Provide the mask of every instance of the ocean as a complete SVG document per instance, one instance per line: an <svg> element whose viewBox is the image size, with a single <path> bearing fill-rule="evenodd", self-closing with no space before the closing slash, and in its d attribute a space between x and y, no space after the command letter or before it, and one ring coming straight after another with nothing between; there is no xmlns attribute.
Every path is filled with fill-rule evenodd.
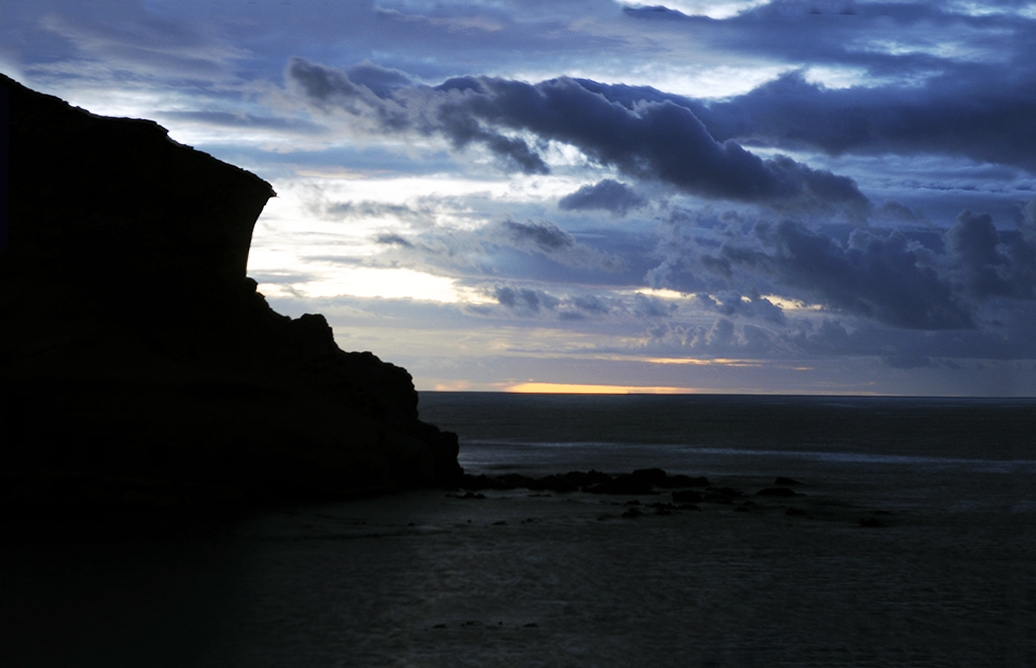
<svg viewBox="0 0 1036 668"><path fill-rule="evenodd" d="M1036 400L742 396L605 396L421 393L421 418L460 434L462 465L469 474L533 476L596 469L613 475L656 466L668 473L708 477L710 488L740 491L732 502L673 503L671 493L620 495L519 489L425 490L271 512L235 527L225 536L111 543L5 546L0 554L0 655L5 666L657 666L1036 666ZM779 477L795 479L795 497L758 496Z"/></svg>

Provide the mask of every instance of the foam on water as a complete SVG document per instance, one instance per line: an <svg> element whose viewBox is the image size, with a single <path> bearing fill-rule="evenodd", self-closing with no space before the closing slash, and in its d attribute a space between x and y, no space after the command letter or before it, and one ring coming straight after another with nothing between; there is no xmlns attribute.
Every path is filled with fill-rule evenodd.
<svg viewBox="0 0 1036 668"><path fill-rule="evenodd" d="M574 464L598 460L609 461L618 453L636 453L641 459L650 456L642 454L648 452L671 458L680 458L686 465L696 455L713 455L737 457L767 457L810 460L852 464L883 464L928 467L957 467L962 469L1011 471L1017 468L1036 468L1036 459L993 459L895 455L861 453L787 450L759 450L747 448L714 448L645 443L633 445L626 443L602 442L521 442L501 440L477 440L466 442L467 447L458 460L463 464L478 466L482 463L496 463L504 452L511 453L521 452L528 458L548 455L557 449L579 450L577 454L567 454ZM530 464L526 461L501 464L515 468ZM545 449L546 453L536 453Z"/></svg>

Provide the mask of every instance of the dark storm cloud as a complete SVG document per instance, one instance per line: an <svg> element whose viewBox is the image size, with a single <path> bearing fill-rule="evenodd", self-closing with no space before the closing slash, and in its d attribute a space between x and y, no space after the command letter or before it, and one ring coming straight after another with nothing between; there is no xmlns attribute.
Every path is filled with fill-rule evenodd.
<svg viewBox="0 0 1036 668"><path fill-rule="evenodd" d="M293 57L286 73L289 84L311 105L326 112L343 112L366 124L368 130L383 133L413 132L446 137L457 149L476 143L529 174L549 170L539 153L524 138L504 133L531 133L540 139L570 144L596 162L636 178L659 180L701 197L795 207L837 206L863 215L870 205L851 179L811 168L782 155L763 160L732 141L717 142L690 109L667 100L643 101L631 108L612 101L574 79L560 78L533 85L518 81L485 77L457 77L435 87L417 86L395 89L388 98L380 97L366 86L352 81L347 72Z"/></svg>
<svg viewBox="0 0 1036 668"><path fill-rule="evenodd" d="M885 202L875 210L873 215L872 220L890 224L907 224L928 223L927 218L923 213L913 208L907 206L897 201L891 200Z"/></svg>
<svg viewBox="0 0 1036 668"><path fill-rule="evenodd" d="M573 145L600 164L612 166L631 176L662 180L695 195L762 203L807 200L866 208L867 202L850 179L807 167L781 155L765 161L732 142L717 143L690 110L666 101L641 103L634 111L613 103L574 80L565 77L533 85L509 80L467 77L449 80L436 89L450 95L460 93L463 97L448 106L452 113L510 129L531 131L541 137Z"/></svg>
<svg viewBox="0 0 1036 668"><path fill-rule="evenodd" d="M702 121L715 140L761 143L794 150L812 149L832 154L940 154L966 157L976 161L1015 166L1036 174L1036 154L1029 147L1036 145L1036 69L1029 64L1015 68L976 64L947 66L947 74L935 77L923 84L870 86L831 89L806 81L802 71L790 72L745 94L722 102L707 102L665 93L646 87L612 86L580 80L583 85L630 109L643 100L664 101L687 109ZM1036 59L1036 47L1028 57Z"/></svg>
<svg viewBox="0 0 1036 668"><path fill-rule="evenodd" d="M388 98L395 90L409 86L413 84L412 79L404 73L396 70L379 66L369 61L365 61L344 71L351 82L366 87L378 97L384 99Z"/></svg>
<svg viewBox="0 0 1036 668"><path fill-rule="evenodd" d="M863 230L853 231L847 246L843 246L831 237L814 231L799 223L783 221L775 225L758 224L753 232L767 250L747 249L733 245L723 247L723 256L732 264L762 271L784 285L803 290L812 300L834 308L908 329L956 329L974 327L970 306L926 261L926 253L896 230L884 236Z"/></svg>
<svg viewBox="0 0 1036 668"><path fill-rule="evenodd" d="M981 359L1007 360L1014 359L1033 359L1036 355L1036 339L1031 333L1036 325L1036 302L1019 303L1014 301L1000 312L1002 322L995 326L965 330L920 331L891 328L873 322L859 321L852 325L836 320L825 320L816 327L805 321L798 332L788 331L782 334L782 339L797 350L816 356L875 356L883 358L887 365L904 368L910 360L915 367L924 364L924 360Z"/></svg>
<svg viewBox="0 0 1036 668"><path fill-rule="evenodd" d="M482 144L495 155L526 173L547 173L548 166L523 139L507 136L496 130L487 128L476 118L427 87L421 86L404 87L395 85L403 75L385 70L379 74L375 65L365 64L360 72L363 80L376 81L377 92L359 81L353 81L349 71L325 67L299 58L292 58L288 68L288 80L309 103L325 112L343 111L353 117L367 122L369 130L388 134L410 131L425 135L439 134L445 136L457 150L472 144ZM389 80L393 85L384 85Z"/></svg>
<svg viewBox="0 0 1036 668"><path fill-rule="evenodd" d="M900 328L922 330L960 330L994 322L1007 303L1036 301L1036 225L1027 217L1019 230L998 231L990 215L963 211L954 226L937 236L928 231L854 229L845 238L828 230L822 232L790 220L756 223L747 236L730 235L717 252L697 243L693 237L684 239L683 261L696 264L723 278L730 286L756 284L755 290L767 290L793 295L829 308ZM752 303L735 292L716 291L717 297L699 296L703 304L730 317ZM676 244L669 244L664 267L655 278L667 286L681 279L671 271L682 260Z"/></svg>
<svg viewBox="0 0 1036 668"><path fill-rule="evenodd" d="M975 214L965 209L958 217L957 222L946 234L946 247L956 274L956 278L968 295L981 299L996 296L1027 300L1036 299L1036 244L1031 235L1025 236L1026 228L1013 234L1001 234L993 224L990 214Z"/></svg>
<svg viewBox="0 0 1036 668"><path fill-rule="evenodd" d="M343 111L353 116L369 120L382 129L387 131L408 129L413 123L410 115L405 107L389 97L381 97L367 85L352 82L347 71L323 67L301 59L292 59L288 70L289 80L296 86L310 104L326 112Z"/></svg>
<svg viewBox="0 0 1036 668"><path fill-rule="evenodd" d="M780 147L817 149L835 155L850 153L913 155L923 153L963 156L976 161L1010 165L1036 173L1036 79L1036 72L1030 64L1020 68L981 65L955 66L951 71L920 86L856 87L832 90L807 82L799 72L789 73L742 96L711 107L704 120L718 139L763 140Z"/></svg>
<svg viewBox="0 0 1036 668"><path fill-rule="evenodd" d="M682 100L677 96L628 88L603 92L611 99L665 99L694 111L717 141L764 142L781 148L821 150L833 155L852 153L916 155L922 153L963 156L976 161L1012 165L1036 174L1036 154L1030 149L1036 138L1036 20L1005 11L1023 6L1017 3L996 3L996 11L970 11L966 5L937 2L881 3L783 1L769 3L720 22L652 8L626 10L627 17L647 20L676 36L685 35L737 53L753 52L803 69L788 73L741 96L721 102ZM806 80L805 69L818 65L834 68L850 68L868 74L866 84L832 90Z"/></svg>
<svg viewBox="0 0 1036 668"><path fill-rule="evenodd" d="M623 13L627 18L652 24L656 32L682 37L692 36L717 48L725 48L740 53L754 53L782 61L833 65L844 64L865 67L875 74L934 71L956 60L975 60L975 54L1009 56L1018 49L1027 47L1026 39L1033 31L1034 21L1009 10L1024 8L1025 2L999 2L951 3L938 0L907 2L819 2L815 0L775 0L723 20L715 20L702 16L690 16L662 7L627 8ZM947 43L960 48L938 48Z"/></svg>
<svg viewBox="0 0 1036 668"><path fill-rule="evenodd" d="M618 215L624 215L633 209L641 207L647 204L647 200L625 184L611 179L605 179L595 184L582 186L576 191L561 198L558 205L561 210L606 210Z"/></svg>

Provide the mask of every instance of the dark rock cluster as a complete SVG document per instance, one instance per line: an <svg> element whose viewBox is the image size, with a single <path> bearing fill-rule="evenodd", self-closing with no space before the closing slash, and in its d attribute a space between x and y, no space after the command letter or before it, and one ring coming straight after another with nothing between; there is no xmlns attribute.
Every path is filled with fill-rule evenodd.
<svg viewBox="0 0 1036 668"><path fill-rule="evenodd" d="M152 121L99 117L0 76L9 101L9 225L6 249L0 253L0 484L4 502L49 503L183 503L211 497L320 498L371 490L455 483L459 478L456 436L418 420L418 398L409 373L370 354L341 352L323 316L284 317L272 310L245 271L254 223L274 190L257 176L169 139L166 130Z"/></svg>
<svg viewBox="0 0 1036 668"><path fill-rule="evenodd" d="M669 489L708 486L708 480L704 477L691 477L684 475L669 475L661 468L637 469L631 473L614 476L595 470L586 472L574 471L563 474L552 474L539 479L519 474L506 474L494 476L464 474L458 480L458 486L466 490L475 491L491 489L502 490L522 488L539 491L568 492L580 491L597 494L657 494L656 488Z"/></svg>
<svg viewBox="0 0 1036 668"><path fill-rule="evenodd" d="M485 495L477 492L483 490L503 490L526 489L540 492L547 491L559 493L580 492L590 494L640 496L656 496L667 490L673 502L659 501L646 505L654 509L655 515L666 515L675 510L697 510L697 503L706 503L732 507L735 511L750 512L761 507L744 492L728 486L714 486L703 476L693 477L681 474L671 475L659 468L637 469L627 474L610 475L599 471L573 471L563 474L553 474L537 478L514 473L491 476L484 474L477 475L465 474L458 478L458 488L465 490L464 494L448 495L462 499L486 499ZM788 487L802 484L787 477L777 477L773 486L760 489L751 496L784 499L807 496ZM630 507L622 515L623 519L637 517L645 513L637 508L642 503L638 498L624 502ZM803 510L788 507L786 515L806 515Z"/></svg>

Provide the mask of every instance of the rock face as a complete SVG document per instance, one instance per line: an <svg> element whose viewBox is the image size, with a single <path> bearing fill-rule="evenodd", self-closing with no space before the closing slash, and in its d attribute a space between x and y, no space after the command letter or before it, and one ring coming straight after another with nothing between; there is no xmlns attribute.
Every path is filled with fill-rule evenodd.
<svg viewBox="0 0 1036 668"><path fill-rule="evenodd" d="M372 354L339 351L326 320L318 314L293 319L274 313L245 273L253 225L274 190L257 176L170 140L165 129L150 121L99 117L0 76L10 98L9 238L0 258L0 463L6 496L45 494L32 486L59 473L102 495L105 480L130 478L272 498L331 495L350 491L448 483L459 477L456 436L419 421L413 380L404 369L382 362Z"/></svg>

